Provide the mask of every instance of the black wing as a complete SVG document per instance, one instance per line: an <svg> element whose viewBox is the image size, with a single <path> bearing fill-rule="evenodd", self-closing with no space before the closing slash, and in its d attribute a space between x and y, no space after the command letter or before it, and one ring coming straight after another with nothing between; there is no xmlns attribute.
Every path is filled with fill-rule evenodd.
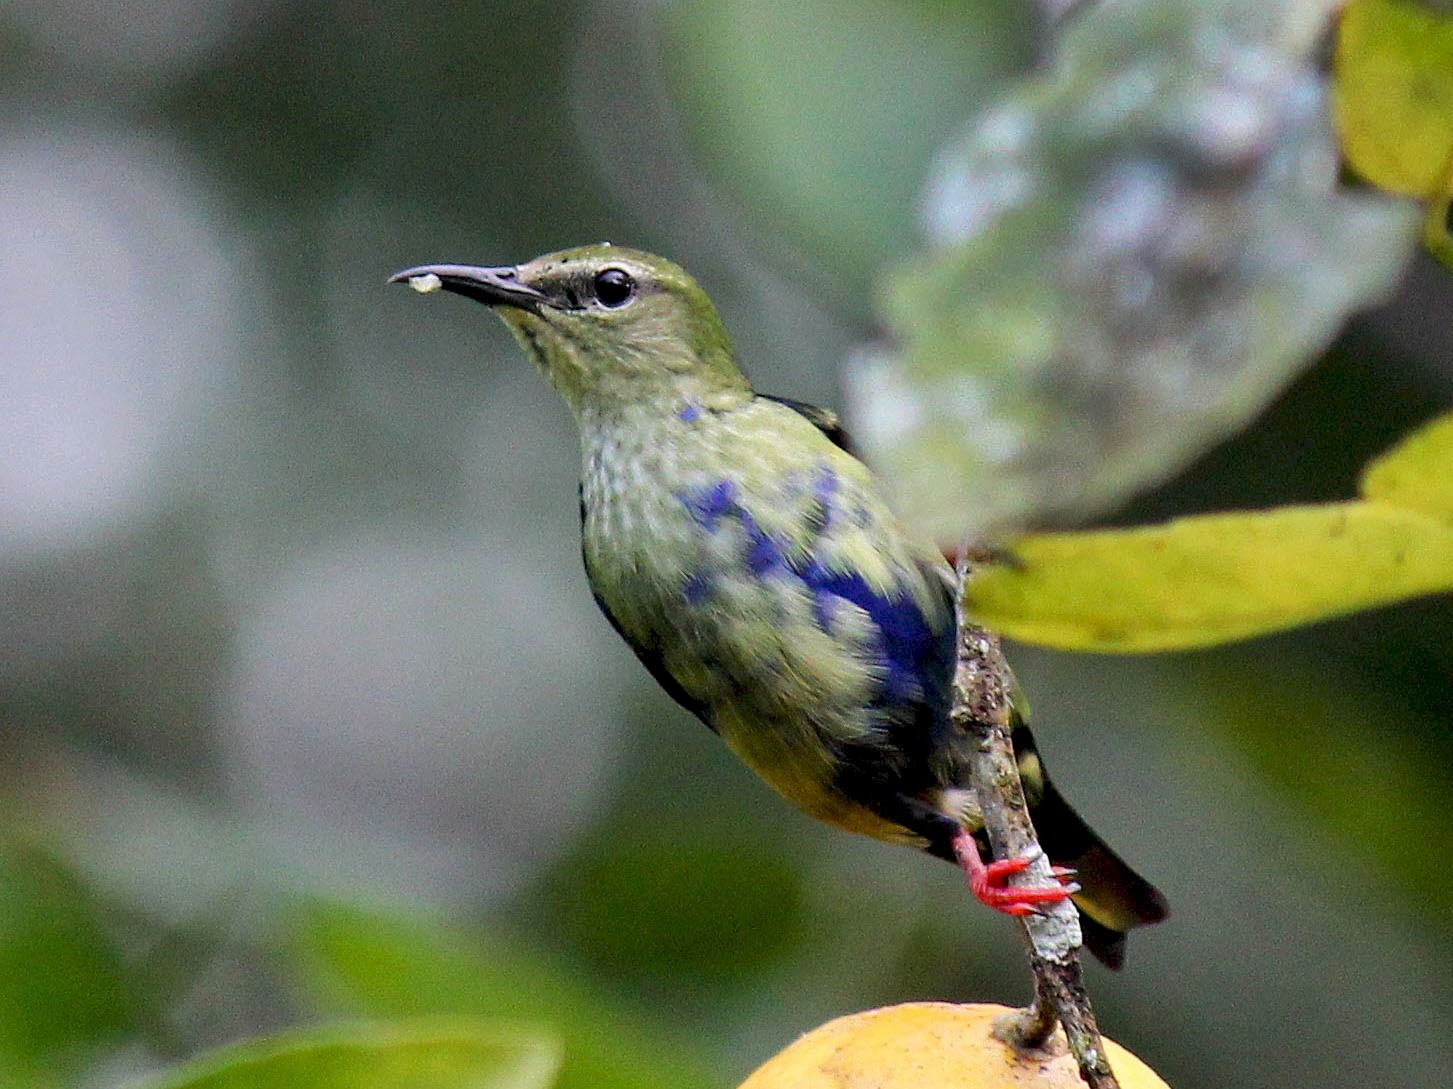
<svg viewBox="0 0 1453 1089"><path fill-rule="evenodd" d="M632 650L650 674L668 695L698 718L716 733L716 728L710 719L707 705L689 694L669 672L660 653L656 648L643 645L631 637L624 629L595 588L595 581L590 569L589 559L584 550L582 534L582 560L594 600L602 613L620 637ZM582 490L580 501L580 515L583 526L585 516L585 509Z"/></svg>
<svg viewBox="0 0 1453 1089"><path fill-rule="evenodd" d="M856 456L850 437L846 432L837 413L829 409L788 398L763 394L755 394L760 398L778 403L800 414L815 426L835 445L847 452Z"/></svg>

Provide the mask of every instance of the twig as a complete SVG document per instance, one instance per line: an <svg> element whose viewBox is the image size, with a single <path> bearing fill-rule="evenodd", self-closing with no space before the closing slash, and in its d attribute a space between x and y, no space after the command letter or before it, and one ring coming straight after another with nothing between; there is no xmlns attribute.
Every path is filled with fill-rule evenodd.
<svg viewBox="0 0 1453 1089"><path fill-rule="evenodd" d="M966 620L961 609L965 587L972 571L971 549L963 548L959 555L957 597L958 653L954 684L953 722L977 741L972 780L994 858L1024 857L1033 859L1028 868L1011 880L1018 884L1043 886L1055 883L1048 859L1039 845L1024 798L1010 738L1014 680L996 635ZM1047 1044L1058 1020L1064 1026L1066 1038L1084 1081L1093 1089L1119 1089L1109 1065L1083 982L1078 952L1082 939L1077 910L1067 899L1021 919L1036 983L1034 1004L1019 1013L1008 1031L1012 1044L1029 1049Z"/></svg>

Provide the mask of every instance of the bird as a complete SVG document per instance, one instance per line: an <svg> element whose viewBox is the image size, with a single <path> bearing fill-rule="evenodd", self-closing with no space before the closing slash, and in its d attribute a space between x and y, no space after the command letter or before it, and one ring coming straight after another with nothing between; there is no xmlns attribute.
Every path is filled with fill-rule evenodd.
<svg viewBox="0 0 1453 1089"><path fill-rule="evenodd" d="M1024 888L1007 880L1030 865L1024 857L984 862L986 843L970 777L971 740L949 719L956 640L953 570L933 542L913 535L891 509L881 485L853 451L835 413L796 400L757 393L739 368L727 332L708 294L677 263L645 252L604 243L562 250L511 267L432 263L403 270L389 279L424 292L443 290L487 305L503 320L528 358L566 403L578 426L582 459L579 492L582 555L590 589L606 618L666 692L717 734L745 764L796 807L835 827L916 848L961 866L978 900L1016 916L1071 897L1079 912L1085 946L1112 969L1122 965L1128 930L1167 917L1166 898L1115 854L1072 810L1046 776L1017 694L1011 724L1016 761L1042 848L1053 864L1054 881Z"/></svg>

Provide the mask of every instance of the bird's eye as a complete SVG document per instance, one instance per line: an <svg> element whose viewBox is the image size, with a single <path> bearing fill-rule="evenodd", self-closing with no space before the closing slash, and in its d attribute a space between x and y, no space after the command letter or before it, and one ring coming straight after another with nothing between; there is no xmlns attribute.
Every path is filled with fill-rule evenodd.
<svg viewBox="0 0 1453 1089"><path fill-rule="evenodd" d="M629 302L635 294L636 286L634 279L624 270L617 268L607 268L596 275L593 282L596 299L604 306L610 308L619 308Z"/></svg>

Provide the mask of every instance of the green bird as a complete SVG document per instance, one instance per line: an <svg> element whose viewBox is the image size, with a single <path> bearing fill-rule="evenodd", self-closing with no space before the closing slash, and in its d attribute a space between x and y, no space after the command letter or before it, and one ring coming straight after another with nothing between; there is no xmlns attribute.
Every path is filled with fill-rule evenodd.
<svg viewBox="0 0 1453 1089"><path fill-rule="evenodd" d="M971 741L950 723L950 686L955 657L954 575L940 551L899 524L866 466L851 454L832 412L755 392L736 364L727 334L707 294L676 264L648 253L602 244L550 254L517 266L426 265L399 272L391 281L465 296L492 307L575 416L582 450L580 501L584 565L596 602L663 689L710 728L759 776L806 813L846 830L917 847L961 866L980 900L1012 915L1073 895L1088 946L1106 965L1120 966L1128 929L1166 917L1165 899L1092 833L1050 784L1021 714L1011 735L1041 844L1056 867L1057 884L1026 888L1005 884L1028 860L981 861L982 824L969 775Z"/></svg>

